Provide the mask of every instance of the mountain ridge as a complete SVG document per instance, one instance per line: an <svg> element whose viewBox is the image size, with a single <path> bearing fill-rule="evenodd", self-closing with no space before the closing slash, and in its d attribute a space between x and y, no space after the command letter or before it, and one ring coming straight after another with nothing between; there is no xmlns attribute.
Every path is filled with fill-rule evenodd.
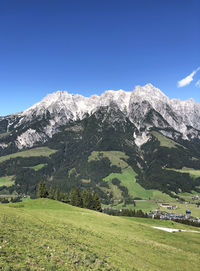
<svg viewBox="0 0 200 271"><path fill-rule="evenodd" d="M136 192L151 189L159 190L177 198L180 191L187 192L194 190L199 191L200 183L197 172L194 179L190 173L180 170L187 168L187 172L192 172L200 169L200 105L191 100L183 102L169 98L158 89L148 83L145 87L137 86L133 92L117 91L108 90L100 96L95 95L89 98L60 91L46 96L43 100L20 114L14 114L0 119L0 157L5 157L0 164L0 178L14 178L14 184L8 188L0 186L0 193L28 193L31 197L35 197L38 183L41 179L45 180L49 187L52 183L54 187L60 186L63 192L69 192L71 188L78 186L98 193L103 203L107 204L124 202L124 204L133 202L133 195L140 197ZM118 159L119 164L112 165L112 158L120 154L123 157ZM126 157L127 169L120 167L122 158ZM96 153L97 157L94 161L89 159L92 153ZM26 157L20 155L27 151ZM39 168L38 172L34 170L35 166ZM47 150L46 154L40 150Z"/></svg>
<svg viewBox="0 0 200 271"><path fill-rule="evenodd" d="M193 99L182 101L175 99L169 99L162 91L150 84L143 86L136 86L133 92L129 92L122 90L115 91L109 89L99 96L95 95L87 97L77 94L70 94L65 91L59 91L49 94L40 101L21 113L14 114L0 118L0 126L4 127L4 133L12 132L16 135L15 144L16 148L20 150L24 148L31 147L41 141L45 142L61 129L59 128L67 123L83 119L95 113L100 107L109 107L115 104L124 115L137 127L138 131L135 136L139 138L143 138L143 140L135 140L139 147L150 139L148 132L150 128L155 127L161 129L171 128L175 130L182 139L187 140L191 138L200 138L200 104L196 103ZM37 121L43 123L41 129L28 127ZM8 147L7 143L3 142L2 138L0 138L0 148L4 149ZM145 121L149 114L153 114L150 121ZM173 134L164 132L169 137L175 139ZM23 128L27 126L27 130Z"/></svg>

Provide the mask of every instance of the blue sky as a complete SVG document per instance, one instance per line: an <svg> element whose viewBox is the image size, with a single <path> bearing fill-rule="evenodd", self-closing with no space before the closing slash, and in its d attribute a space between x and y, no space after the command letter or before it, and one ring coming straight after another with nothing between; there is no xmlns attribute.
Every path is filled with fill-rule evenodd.
<svg viewBox="0 0 200 271"><path fill-rule="evenodd" d="M66 90L71 93L79 93L86 96L94 94L99 94L108 89L121 89L132 91L134 86L151 83L162 90L165 94L172 98L186 99L192 97L200 103L200 89L197 82L200 78L200 33L200 1L196 0L105 0L75 0L23 0L0 0L0 116L21 111L39 101L48 93L58 90ZM177 83L186 77L185 81L181 81L178 88Z"/></svg>

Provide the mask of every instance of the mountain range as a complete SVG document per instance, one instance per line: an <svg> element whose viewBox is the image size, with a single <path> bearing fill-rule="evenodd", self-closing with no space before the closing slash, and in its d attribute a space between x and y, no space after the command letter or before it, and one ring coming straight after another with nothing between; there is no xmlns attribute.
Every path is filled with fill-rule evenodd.
<svg viewBox="0 0 200 271"><path fill-rule="evenodd" d="M168 98L162 91L150 84L143 86L136 86L133 92L129 92L122 90L115 91L111 90L106 91L100 96L95 95L87 97L62 91L58 91L48 95L41 101L23 112L0 117L0 177L13 176L14 185L8 186L0 186L1 193L28 193L34 197L38 182L43 178L49 185L60 186L63 191L69 191L71 187L78 186L97 191L105 203L115 202L126 199L128 201L138 197L147 197L148 193L136 193L136 186L140 187L140 191L144 190L155 189L173 196L177 197L179 192L198 190L200 185L200 180L199 176L191 174L191 171L200 169L200 105L192 99L184 101ZM48 152L45 155L44 149Z"/></svg>

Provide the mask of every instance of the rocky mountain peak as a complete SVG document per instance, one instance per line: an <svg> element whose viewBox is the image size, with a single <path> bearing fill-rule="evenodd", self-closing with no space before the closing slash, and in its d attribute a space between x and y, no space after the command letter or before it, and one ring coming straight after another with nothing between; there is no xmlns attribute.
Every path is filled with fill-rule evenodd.
<svg viewBox="0 0 200 271"><path fill-rule="evenodd" d="M131 101L132 99L132 103L133 102L137 101L136 102L145 100L150 102L154 101L156 102L160 100L167 102L168 102L169 98L159 89L153 86L153 85L149 83L144 86L136 86L132 94Z"/></svg>
<svg viewBox="0 0 200 271"><path fill-rule="evenodd" d="M151 128L158 128L169 137L173 138L175 134L171 132L166 134L166 129L176 131L176 134L186 140L193 138L199 138L200 134L200 104L196 103L192 98L185 101L181 101L177 99L170 99L159 89L150 84L143 86L136 86L133 92L125 91L121 89L116 91L114 90L107 90L99 96L95 94L88 98L78 94L71 94L66 91L57 91L44 97L41 101L37 103L23 112L18 114L14 114L0 119L1 130L5 132L12 132L16 133L16 144L18 148L23 148L29 146L33 146L35 142L47 140L60 130L60 127L77 120L81 120L97 112L100 108L104 107L107 113L111 107L115 110L120 110L125 118L128 118L137 129L143 133L141 143L149 139L146 135ZM115 113L109 117L116 116ZM4 144L4 139L1 140Z"/></svg>

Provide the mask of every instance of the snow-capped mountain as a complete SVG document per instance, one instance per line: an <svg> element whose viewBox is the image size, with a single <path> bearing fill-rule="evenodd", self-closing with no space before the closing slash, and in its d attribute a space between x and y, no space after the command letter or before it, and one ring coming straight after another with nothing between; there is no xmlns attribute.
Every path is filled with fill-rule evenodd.
<svg viewBox="0 0 200 271"><path fill-rule="evenodd" d="M90 116L103 107L108 109L113 106L122 112L123 114L137 129L133 135L133 139L136 145L140 146L146 142L151 138L150 129L155 128L159 129L162 134L168 137L175 139L180 138L186 140L196 138L200 139L200 104L196 103L193 99L182 101L175 99L170 99L163 93L152 85L148 84L144 86L136 86L133 92L129 92L122 90L115 91L111 90L106 91L100 96L94 95L90 97L85 97L81 95L70 94L65 91L58 91L48 95L41 101L21 113L0 118L0 149L4 150L12 145L17 149L29 148L40 142L45 142L55 134L60 131L60 128L68 123L72 123L78 120L82 120Z"/></svg>

